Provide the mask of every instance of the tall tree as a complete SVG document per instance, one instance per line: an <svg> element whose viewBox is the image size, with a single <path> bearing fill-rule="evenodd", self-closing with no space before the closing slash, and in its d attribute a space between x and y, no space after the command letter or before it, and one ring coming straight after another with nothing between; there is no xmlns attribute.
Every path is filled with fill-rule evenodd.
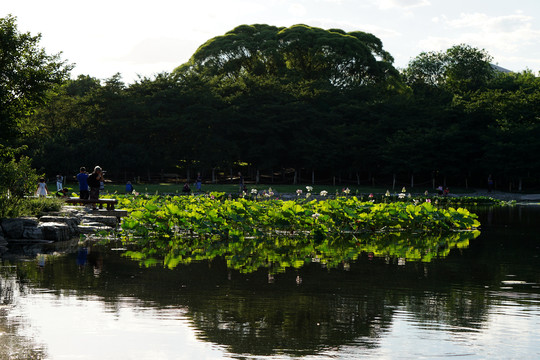
<svg viewBox="0 0 540 360"><path fill-rule="evenodd" d="M16 24L16 17L8 16L0 19L0 126L2 130L0 137L1 142L13 140L13 136L25 130L27 123L25 122L36 107L43 104L46 100L46 94L48 90L67 79L72 66L60 59L60 54L48 55L43 48L39 48L40 35L33 36L29 33L22 33L18 31Z"/></svg>
<svg viewBox="0 0 540 360"><path fill-rule="evenodd" d="M242 25L222 35L209 40L196 51L189 62L175 69L175 73L188 72L195 72L209 77L216 76L235 79L246 75L253 76L271 76L279 78L286 83L314 81L340 88L346 88L384 83L398 80L398 71L392 66L393 58L382 47L382 42L374 35L362 32L347 33L338 29L327 30L303 25L296 25L286 28L259 24L257 25Z"/></svg>
<svg viewBox="0 0 540 360"><path fill-rule="evenodd" d="M438 88L443 88L450 92L460 92L473 91L485 87L495 74L494 69L490 66L491 56L485 51L463 44L452 47L443 52L424 52L419 55L409 63L403 74L407 83L414 88L421 88L425 87Z"/></svg>

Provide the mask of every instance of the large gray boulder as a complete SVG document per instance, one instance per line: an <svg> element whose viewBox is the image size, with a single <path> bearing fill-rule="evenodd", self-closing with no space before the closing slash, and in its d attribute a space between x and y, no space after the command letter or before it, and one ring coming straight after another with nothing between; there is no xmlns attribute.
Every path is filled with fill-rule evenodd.
<svg viewBox="0 0 540 360"><path fill-rule="evenodd" d="M35 218L12 218L10 219L3 219L0 224L3 230L4 234L6 238L16 238L18 239L23 238L23 234L26 228L35 228L39 221Z"/></svg>
<svg viewBox="0 0 540 360"><path fill-rule="evenodd" d="M55 242L66 241L71 238L70 229L68 225L64 223L54 222L44 222L46 223L41 223L37 226L43 231L43 239L50 240Z"/></svg>
<svg viewBox="0 0 540 360"><path fill-rule="evenodd" d="M42 229L37 226L37 224L34 226L25 226L23 230L22 237L20 238L24 239L35 240L44 239L44 235Z"/></svg>
<svg viewBox="0 0 540 360"><path fill-rule="evenodd" d="M3 232L0 227L0 254L2 254L6 252L7 250L8 242L5 238L3 234Z"/></svg>
<svg viewBox="0 0 540 360"><path fill-rule="evenodd" d="M118 225L118 220L116 216L114 216L92 215L88 214L81 219L81 224L96 223L100 223L106 226L108 226L114 228Z"/></svg>
<svg viewBox="0 0 540 360"><path fill-rule="evenodd" d="M40 220L41 223L63 223L67 225L69 229L71 235L74 236L78 235L78 226L80 222L79 218L75 217L59 216L53 216L47 215L41 217Z"/></svg>

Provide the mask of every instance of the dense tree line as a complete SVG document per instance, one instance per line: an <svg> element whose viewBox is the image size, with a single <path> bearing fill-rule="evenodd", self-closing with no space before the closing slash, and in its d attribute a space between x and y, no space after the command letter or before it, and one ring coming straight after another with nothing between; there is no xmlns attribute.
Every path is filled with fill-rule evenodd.
<svg viewBox="0 0 540 360"><path fill-rule="evenodd" d="M48 90L43 104L37 104L24 131L16 136L17 144L26 144L35 166L53 176L57 173L75 174L79 166L101 165L115 179L154 178L159 174L178 173L185 178L200 170L206 180L220 173L225 176L241 171L255 181L257 174L272 176L274 181L283 181L283 174L291 174L285 181L322 182L337 181L367 184L421 184L446 183L451 186L483 186L491 173L501 188L539 186L540 165L537 155L540 145L540 79L530 72L506 73L495 71L487 52L465 45L457 45L445 51L419 54L402 72L394 68L392 56L384 50L381 41L372 34L334 29L327 30L301 25L285 28L266 25L242 25L223 35L209 40L197 50L189 61L170 72L161 73L152 78L140 78L131 85L124 84L119 73L103 81L87 75L59 83Z"/></svg>

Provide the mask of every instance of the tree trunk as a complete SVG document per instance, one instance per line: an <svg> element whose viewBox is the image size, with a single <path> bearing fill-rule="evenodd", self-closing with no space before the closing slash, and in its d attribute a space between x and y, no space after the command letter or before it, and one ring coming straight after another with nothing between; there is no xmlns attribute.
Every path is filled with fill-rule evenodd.
<svg viewBox="0 0 540 360"><path fill-rule="evenodd" d="M260 180L260 173L258 169L257 168L256 175L256 184L259 184Z"/></svg>
<svg viewBox="0 0 540 360"><path fill-rule="evenodd" d="M212 168L212 183L216 183L215 172L215 168Z"/></svg>
<svg viewBox="0 0 540 360"><path fill-rule="evenodd" d="M312 185L316 184L315 183L315 173L313 169L312 171Z"/></svg>
<svg viewBox="0 0 540 360"><path fill-rule="evenodd" d="M393 177L393 183L392 187L393 191L395 189L396 181L396 176L394 172Z"/></svg>
<svg viewBox="0 0 540 360"><path fill-rule="evenodd" d="M411 188L414 188L414 175L411 175Z"/></svg>
<svg viewBox="0 0 540 360"><path fill-rule="evenodd" d="M357 181L357 185L360 186L360 178L358 172L356 173Z"/></svg>

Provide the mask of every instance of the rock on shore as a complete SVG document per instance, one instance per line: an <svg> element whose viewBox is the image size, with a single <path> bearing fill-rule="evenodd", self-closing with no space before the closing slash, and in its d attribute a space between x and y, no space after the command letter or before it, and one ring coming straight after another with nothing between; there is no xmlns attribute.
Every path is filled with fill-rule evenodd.
<svg viewBox="0 0 540 360"><path fill-rule="evenodd" d="M101 215L98 213L90 213L83 209L74 207L67 207L59 213L47 215L39 217L26 217L20 218L0 219L0 255L9 249L10 244L33 243L50 243L67 241L77 237L81 234L92 234L98 231L111 231L115 229L118 224L118 220L117 216Z"/></svg>

